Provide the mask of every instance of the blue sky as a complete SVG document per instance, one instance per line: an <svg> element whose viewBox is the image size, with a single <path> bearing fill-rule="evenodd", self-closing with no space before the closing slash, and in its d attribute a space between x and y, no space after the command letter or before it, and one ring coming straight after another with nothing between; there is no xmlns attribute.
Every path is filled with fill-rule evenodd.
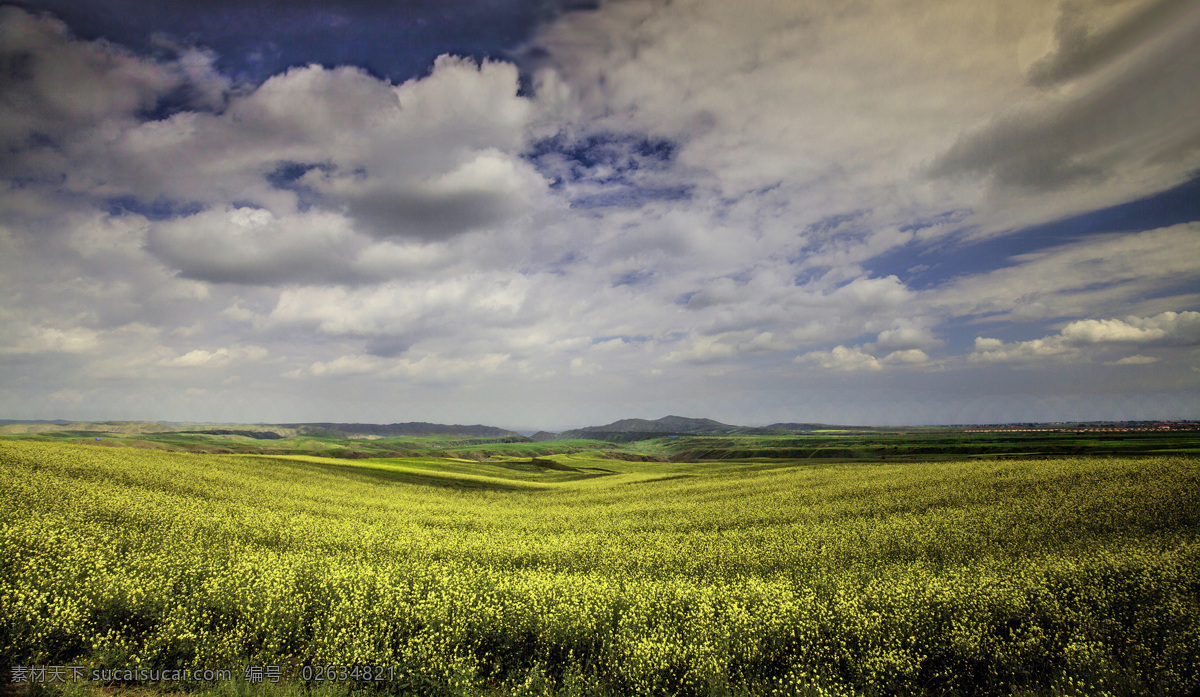
<svg viewBox="0 0 1200 697"><path fill-rule="evenodd" d="M292 67L311 64L360 66L377 77L397 82L429 74L438 55L450 54L480 59L509 57L533 39L540 26L567 11L595 8L597 3L584 0L548 0L541 2L506 0L381 2L377 0L242 3L229 1L151 3L140 0L103 0L85 3L51 0L14 3L32 12L49 12L66 22L80 39L107 39L144 54L164 54L170 44L204 47L215 52L217 69L239 79L257 83Z"/></svg>
<svg viewBox="0 0 1200 697"><path fill-rule="evenodd" d="M1200 98L1199 9L1185 0L1020 1L992 7L970 2L600 2L64 2L6 4L0 12L0 139L7 155L0 170L0 413L6 418L145 419L212 421L438 421L550 430L674 412L749 425L784 421L883 424L1200 417Z"/></svg>

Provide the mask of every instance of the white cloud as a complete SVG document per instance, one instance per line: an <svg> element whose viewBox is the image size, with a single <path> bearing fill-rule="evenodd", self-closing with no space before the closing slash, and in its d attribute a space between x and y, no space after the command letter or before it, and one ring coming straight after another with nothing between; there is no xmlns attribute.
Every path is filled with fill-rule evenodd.
<svg viewBox="0 0 1200 697"><path fill-rule="evenodd" d="M885 363L916 364L928 362L930 358L925 352L919 349L907 349L905 350L895 351L887 355L884 360Z"/></svg>
<svg viewBox="0 0 1200 697"><path fill-rule="evenodd" d="M1063 329L1061 333L1066 340L1076 343L1133 342L1141 342L1161 338L1167 333L1159 328L1138 327L1119 319L1101 320L1088 320L1073 321Z"/></svg>
<svg viewBox="0 0 1200 697"><path fill-rule="evenodd" d="M1077 354L1078 349L1069 345L1059 337L1051 337L1020 342L1005 343L996 339L977 337L975 341L975 351L968 356L969 360L985 362L1012 362L1043 358L1058 357Z"/></svg>
<svg viewBox="0 0 1200 697"><path fill-rule="evenodd" d="M779 336L774 332L766 331L755 334L750 340L738 344L738 351L745 353L768 352L777 352L786 351L794 348L795 342L787 340L787 338Z"/></svg>
<svg viewBox="0 0 1200 697"><path fill-rule="evenodd" d="M315 202L334 211L345 207L361 231L386 236L454 235L476 227L498 224L533 205L546 183L519 158L529 109L527 100L517 95L517 75L514 66L442 57L429 76L394 87L355 68L299 67L270 79L251 93L232 96L224 114L185 113L130 129L104 156L115 162L118 172L106 171L104 188L115 193L128 192L148 199L160 196L227 206L232 201L250 201L279 215L296 213L297 197L292 190L275 188L266 176L291 162L309 168L296 182L325 196Z"/></svg>
<svg viewBox="0 0 1200 697"><path fill-rule="evenodd" d="M392 379L409 379L419 383L429 383L450 380L468 379L498 373L503 367L518 371L523 367L512 362L507 354L489 353L470 360L427 354L415 359L405 358L384 358L361 354L340 356L328 362L315 362L306 368L290 372L287 377L300 378L309 376L321 378L348 377L368 375L379 378Z"/></svg>
<svg viewBox="0 0 1200 697"><path fill-rule="evenodd" d="M531 282L520 274L493 272L453 278L411 282L395 282L354 290L336 286L295 288L282 291L277 304L267 320L270 326L316 326L318 331L332 336L345 335L377 336L401 333L428 327L459 329L482 327L515 319L525 305Z"/></svg>
<svg viewBox="0 0 1200 697"><path fill-rule="evenodd" d="M191 351L181 356L171 359L164 359L159 362L160 365L175 367L195 367L211 363L217 364L229 362L229 353L228 349L222 348L214 352L199 349Z"/></svg>
<svg viewBox="0 0 1200 697"><path fill-rule="evenodd" d="M184 354L171 358L165 358L158 361L158 365L168 367L194 368L203 366L222 367L237 362L254 362L264 360L268 354L268 350L262 347L250 345L239 345L231 347L222 347L212 351L201 349L194 349Z"/></svg>
<svg viewBox="0 0 1200 697"><path fill-rule="evenodd" d="M973 361L996 362L1016 362L1055 357L1060 358L1080 355L1084 348L1134 343L1152 346L1185 346L1200 345L1200 312L1165 312L1153 317L1098 320L1090 319L1074 321L1066 325L1058 334L1027 341L1006 343L998 339L979 337L975 339L975 350L968 358ZM1135 356L1111 364L1150 363L1159 359Z"/></svg>
<svg viewBox="0 0 1200 697"><path fill-rule="evenodd" d="M1060 332L1068 342L1093 344L1115 342L1148 343L1168 340L1174 343L1188 345L1200 344L1200 312L1165 312L1149 318L1129 317L1124 319L1094 320L1090 319L1071 322Z"/></svg>
<svg viewBox="0 0 1200 697"><path fill-rule="evenodd" d="M309 374L318 377L368 374L378 372L387 365L387 361L374 356L360 355L349 355L340 357L328 362L315 362L308 369Z"/></svg>
<svg viewBox="0 0 1200 697"><path fill-rule="evenodd" d="M924 351L917 349L905 349L891 352L881 359L870 353L862 347L848 347L840 345L828 351L814 351L799 355L793 359L795 363L806 364L814 363L827 370L852 371L866 370L871 371L878 371L889 365L913 365L929 362L929 357Z"/></svg>
<svg viewBox="0 0 1200 697"><path fill-rule="evenodd" d="M857 278L829 294L830 300L853 310L869 309L886 311L902 307L912 299L913 295L894 274L881 278L873 278L865 277Z"/></svg>
<svg viewBox="0 0 1200 697"><path fill-rule="evenodd" d="M690 342L686 348L669 352L666 356L667 362L679 362L697 364L706 364L734 357L737 353L736 347L722 341L715 337L701 337Z"/></svg>
<svg viewBox="0 0 1200 697"><path fill-rule="evenodd" d="M865 346L871 350L880 351L895 351L914 350L933 347L941 345L942 341L933 336L931 330L927 327L905 318L900 318L896 322L894 327L880 332L875 341Z"/></svg>
<svg viewBox="0 0 1200 697"><path fill-rule="evenodd" d="M100 335L95 331L81 327L62 328L43 326L28 326L16 337L14 342L6 346L0 346L0 352L11 354L26 354L49 353L82 354L95 351L100 345Z"/></svg>
<svg viewBox="0 0 1200 697"><path fill-rule="evenodd" d="M1115 361L1105 363L1105 365L1147 365L1159 362L1160 358L1136 354L1128 356Z"/></svg>
<svg viewBox="0 0 1200 697"><path fill-rule="evenodd" d="M855 348L839 345L828 351L816 351L797 356L794 360L799 363L816 363L826 370L840 370L844 371L867 370L881 370L884 366L878 359L859 348Z"/></svg>

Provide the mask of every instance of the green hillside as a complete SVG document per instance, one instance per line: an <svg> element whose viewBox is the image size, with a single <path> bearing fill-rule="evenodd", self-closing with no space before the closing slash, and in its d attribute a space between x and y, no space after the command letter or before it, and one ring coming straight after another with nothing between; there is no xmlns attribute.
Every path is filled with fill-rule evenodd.
<svg viewBox="0 0 1200 697"><path fill-rule="evenodd" d="M383 425L361 424L167 424L144 422L13 424L0 426L0 436L18 439L217 454L272 454L319 455L349 459L399 457L450 457L483 461L495 458L534 457L589 452L620 460L672 460L677 461L767 459L842 460L881 460L976 459L1076 455L1200 454L1200 430L1195 423L1177 424L1166 430L1149 424L1102 427L1061 425L1052 429L973 429L964 427L780 429L728 426L711 420L667 417L653 421L628 419L604 426L552 434L541 432L529 437L490 427L412 423ZM792 427L810 426L814 424L779 424ZM658 430L677 426L676 433Z"/></svg>

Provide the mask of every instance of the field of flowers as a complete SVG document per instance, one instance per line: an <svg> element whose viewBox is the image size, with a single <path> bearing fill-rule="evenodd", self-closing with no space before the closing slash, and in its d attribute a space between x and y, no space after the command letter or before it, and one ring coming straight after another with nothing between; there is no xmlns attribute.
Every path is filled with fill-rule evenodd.
<svg viewBox="0 0 1200 697"><path fill-rule="evenodd" d="M792 462L627 463L584 453L555 456L556 464L514 460L478 463L445 459L347 460L298 456L205 455L0 439L0 662L7 666L77 664L95 668L231 668L239 677L246 665L279 665L295 677L308 665L386 665L392 673L371 687L399 694L724 695L926 694L1185 695L1200 691L1200 463L1191 457L1167 457L819 464Z"/></svg>

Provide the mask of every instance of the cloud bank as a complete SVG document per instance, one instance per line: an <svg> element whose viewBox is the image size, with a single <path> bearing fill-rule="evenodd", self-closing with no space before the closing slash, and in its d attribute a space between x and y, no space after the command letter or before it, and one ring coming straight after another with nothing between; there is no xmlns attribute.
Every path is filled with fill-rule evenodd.
<svg viewBox="0 0 1200 697"><path fill-rule="evenodd" d="M1135 418L1157 403L1163 416L1199 417L1196 327L1199 223L1184 210L1176 223L1094 231L1064 226L1052 240L1020 234L1028 225L1052 225L1178 186L1200 168L1196 81L1200 10L1179 0L1007 4L840 2L672 3L630 0L557 16L501 61L443 55L413 76L389 81L355 65L301 64L253 83L223 73L213 50L166 42L155 55L76 35L54 17L0 8L0 146L0 321L1 406L14 417L495 422L501 426L562 428L632 416L687 412L742 423L796 420L872 422L1030 420L1033 413ZM989 259L970 251L996 238L1014 242ZM1006 395L1003 410L980 406L988 395Z"/></svg>

